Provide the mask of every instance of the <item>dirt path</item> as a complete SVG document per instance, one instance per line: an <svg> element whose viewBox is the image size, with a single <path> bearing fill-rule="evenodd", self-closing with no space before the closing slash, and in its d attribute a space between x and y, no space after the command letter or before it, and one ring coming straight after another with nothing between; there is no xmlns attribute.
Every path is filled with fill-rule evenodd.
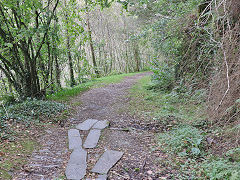
<svg viewBox="0 0 240 180"><path fill-rule="evenodd" d="M122 159L111 169L108 175L109 179L140 179L161 179L158 177L163 177L169 172L160 172L157 165L157 160L162 154L156 151L151 151L152 144L154 144L154 135L152 132L133 128L137 125L141 124L141 120L136 117L130 116L128 112L128 104L130 100L128 96L128 91L137 80L150 73L142 73L124 79L121 83L108 85L104 87L92 89L75 98L72 103L81 101L82 105L77 108L78 115L71 119L69 123L71 127L90 118L94 119L110 121L110 128L108 128L103 131L99 142L97 148L88 150L88 166L87 170L90 170L97 161L100 156L106 149L117 150L124 152ZM39 141L42 145L41 151L36 151L31 158L29 164L23 168L24 170L17 175L15 179L53 179L64 173L65 167L70 153L67 149L67 145L66 141L67 137L67 127L64 128L50 129L46 131L45 135L41 137ZM87 178L94 179L97 175L88 171ZM81 134L84 142L87 134ZM130 131L121 131L127 129Z"/></svg>

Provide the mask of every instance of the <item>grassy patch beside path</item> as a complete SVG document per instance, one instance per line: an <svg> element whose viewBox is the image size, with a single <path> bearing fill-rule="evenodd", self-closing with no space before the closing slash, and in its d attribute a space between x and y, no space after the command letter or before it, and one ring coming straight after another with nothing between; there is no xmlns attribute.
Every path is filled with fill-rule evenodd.
<svg viewBox="0 0 240 180"><path fill-rule="evenodd" d="M47 96L48 101L49 100L62 101L69 101L71 97L73 97L77 95L94 87L101 87L101 86L113 83L117 83L121 81L124 77L128 76L132 76L138 73L130 73L128 74L124 74L108 76L100 78L95 79L85 83L83 83L79 85L72 88L65 88L62 90L53 94Z"/></svg>
<svg viewBox="0 0 240 180"><path fill-rule="evenodd" d="M203 110L205 106L201 103L198 103L194 97L190 98L187 94L167 93L167 92L148 90L149 85L151 82L151 76L145 76L136 83L130 90L132 99L130 103L130 108L133 113L142 114L149 117L149 116L154 120L162 121L160 123L168 123L164 121L169 121L169 118L175 118L180 123L184 123L188 124L195 123L198 121L202 121L206 118Z"/></svg>
<svg viewBox="0 0 240 180"><path fill-rule="evenodd" d="M0 143L0 169L0 179L7 180L13 179L12 178L12 173L17 170L19 170L22 166L26 164L29 156L32 154L33 150L37 148L38 146L37 142L34 140L26 137L22 137L12 142L6 141L4 143Z"/></svg>

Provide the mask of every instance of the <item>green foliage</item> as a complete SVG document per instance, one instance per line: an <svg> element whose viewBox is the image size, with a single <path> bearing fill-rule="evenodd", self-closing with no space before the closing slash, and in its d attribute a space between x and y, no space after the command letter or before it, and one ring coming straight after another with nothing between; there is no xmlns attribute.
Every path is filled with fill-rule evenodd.
<svg viewBox="0 0 240 180"><path fill-rule="evenodd" d="M182 156L187 156L196 157L202 154L204 146L203 143L204 136L202 132L196 128L191 126L182 126L173 129L169 132L163 133L159 135L159 143L163 149L171 153L175 153Z"/></svg>
<svg viewBox="0 0 240 180"><path fill-rule="evenodd" d="M226 155L229 159L231 161L235 161L240 163L240 147L238 148L232 149L227 152Z"/></svg>
<svg viewBox="0 0 240 180"><path fill-rule="evenodd" d="M2 110L0 113L2 118L5 119L14 119L17 121L27 120L28 119L29 121L40 116L49 117L50 117L66 109L66 106L63 104L57 103L55 102L32 99L29 99L25 101L24 102L8 106L7 108L6 106L7 116Z"/></svg>
<svg viewBox="0 0 240 180"><path fill-rule="evenodd" d="M240 163L238 162L231 162L227 160L223 159L212 159L208 160L207 160L202 163L201 166L203 169L203 173L205 174L208 179L215 180L221 179L232 180L239 180L240 178Z"/></svg>
<svg viewBox="0 0 240 180"><path fill-rule="evenodd" d="M47 99L50 100L62 101L66 101L70 100L71 97L78 95L78 94L87 90L94 84L93 81L89 81L91 82L83 83L81 84L72 88L68 87L70 88L65 88L53 94L47 95Z"/></svg>
<svg viewBox="0 0 240 180"><path fill-rule="evenodd" d="M3 104L8 104L6 105L11 104L12 104L16 102L14 95L15 94L5 94L3 95L2 95L0 100L4 101L3 102Z"/></svg>
<svg viewBox="0 0 240 180"><path fill-rule="evenodd" d="M154 64L155 64L152 69L154 73L153 77L152 75L153 82L149 87L149 89L153 89L158 90L168 91L172 89L174 84L174 70L165 63L164 62L160 63L155 62Z"/></svg>
<svg viewBox="0 0 240 180"><path fill-rule="evenodd" d="M145 40L150 42L151 46L154 50L155 59L153 59L151 64L154 72L154 84L152 84L152 89L171 90L171 88L181 82L189 84L195 84L195 89L198 84L208 80L211 75L211 71L213 66L212 60L218 48L216 42L211 42L211 35L203 30L202 25L200 22L199 17L198 7L204 0L189 0L183 1L179 0L173 1L165 0L149 1L138 1L132 0L134 12L131 12L146 20L147 26L142 27L142 30ZM213 26L209 23L204 21L204 27L210 31ZM155 19L157 15L159 18ZM159 57L165 57L160 59Z"/></svg>
<svg viewBox="0 0 240 180"><path fill-rule="evenodd" d="M189 124L199 128L204 128L208 125L206 121L205 108L203 99L205 91L203 90L199 91L193 94L187 91L181 90L174 88L174 90L170 92L159 91L153 90L149 90L149 83L152 87L151 79L150 76L147 76L138 81L138 83L132 87L131 92L133 100L131 102L132 111L140 111L140 113L147 112L147 116L162 125L162 129L167 129L170 127L175 126L182 123L185 124Z"/></svg>
<svg viewBox="0 0 240 180"><path fill-rule="evenodd" d="M28 126L36 121L45 121L45 118L48 118L58 114L67 108L64 104L56 103L57 102L39 100L33 99L29 99L21 103L14 104L9 106L5 106L2 108L0 108L0 138L2 139L9 138L9 134L13 133L12 132L9 127L8 122L8 121L12 120L12 123L21 123L27 126Z"/></svg>

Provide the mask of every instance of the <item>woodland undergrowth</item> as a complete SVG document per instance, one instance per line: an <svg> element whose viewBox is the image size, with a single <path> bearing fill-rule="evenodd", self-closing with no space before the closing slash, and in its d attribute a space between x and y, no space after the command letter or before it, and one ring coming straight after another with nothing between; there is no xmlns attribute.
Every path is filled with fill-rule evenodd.
<svg viewBox="0 0 240 180"><path fill-rule="evenodd" d="M240 149L235 146L229 146L227 147L219 153L216 150L221 142L214 138L219 132L219 128L216 126L210 126L208 119L206 104L207 104L205 93L204 91L197 91L193 94L187 90L183 91L176 90L168 91L157 90L152 87L154 87L150 77L143 77L131 90L131 95L132 99L130 103L130 109L132 113L141 117L143 121L149 121L152 123L157 124L155 131L157 132L156 137L157 147L152 147L153 151L157 149L166 154L168 157L158 161L160 167L171 167L171 178L180 179L232 179L236 180L240 178Z"/></svg>

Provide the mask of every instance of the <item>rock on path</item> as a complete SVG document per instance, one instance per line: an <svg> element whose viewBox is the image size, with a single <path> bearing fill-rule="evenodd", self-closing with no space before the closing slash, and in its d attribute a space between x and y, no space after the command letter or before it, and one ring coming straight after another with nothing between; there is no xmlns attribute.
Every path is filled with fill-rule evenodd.
<svg viewBox="0 0 240 180"><path fill-rule="evenodd" d="M107 180L107 175L105 173L104 175L100 175L95 179L98 180Z"/></svg>
<svg viewBox="0 0 240 180"><path fill-rule="evenodd" d="M67 179L70 179L79 180L83 178L84 178L85 174L86 174L87 162L86 163L87 157L87 151L86 151L82 149L75 149L72 153L70 157L70 159L67 166L65 174L66 174Z"/></svg>
<svg viewBox="0 0 240 180"><path fill-rule="evenodd" d="M82 147L82 142L79 131L76 129L70 129L68 132L69 145L69 149L81 149Z"/></svg>
<svg viewBox="0 0 240 180"><path fill-rule="evenodd" d="M87 151L85 151L82 147L82 141L80 135L79 130L75 129L71 129L68 131L69 145L69 149L73 149L74 150L71 155L67 165L67 167L65 172L67 179L76 179L76 180L84 178L85 174L86 174L87 162ZM109 121L105 120L104 121L100 121L93 119L89 119L79 124L78 123L77 128L83 130L87 130L91 129L87 137L83 146L85 148L95 148L99 140L101 134L101 130L105 128L109 125ZM115 151L108 151L107 153L105 152L103 156L100 160L100 165L104 165L104 171L109 170L121 157L123 153ZM101 173L101 175L99 175L97 179L100 180L106 180L107 178L107 174L105 173Z"/></svg>
<svg viewBox="0 0 240 180"><path fill-rule="evenodd" d="M87 120L77 125L76 128L80 130L90 130L90 129L94 124L98 122L98 120L94 119L87 119Z"/></svg>
<svg viewBox="0 0 240 180"><path fill-rule="evenodd" d="M99 129L92 129L89 133L84 143L83 147L86 148L92 148L96 147L101 134L101 130Z"/></svg>
<svg viewBox="0 0 240 180"><path fill-rule="evenodd" d="M111 150L107 150L101 157L91 171L96 173L103 174L107 174L110 169L114 165L119 161L123 154L123 152L115 151Z"/></svg>
<svg viewBox="0 0 240 180"><path fill-rule="evenodd" d="M101 129L101 130L107 127L108 127L109 123L109 121L105 120L103 121L99 121L93 125L95 126L91 127L94 129Z"/></svg>

